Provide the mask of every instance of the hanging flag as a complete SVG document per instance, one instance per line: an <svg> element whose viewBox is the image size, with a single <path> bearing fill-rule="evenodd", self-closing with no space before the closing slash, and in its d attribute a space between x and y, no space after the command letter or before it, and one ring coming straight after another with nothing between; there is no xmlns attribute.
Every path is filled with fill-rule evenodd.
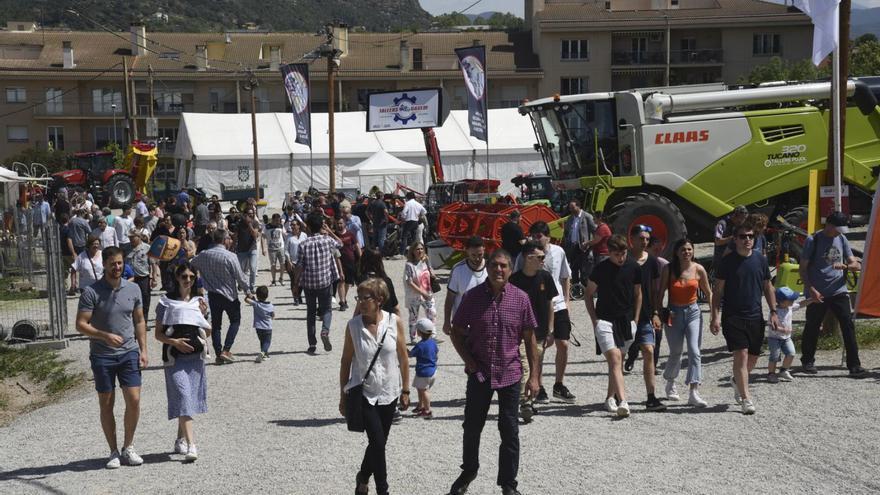
<svg viewBox="0 0 880 495"><path fill-rule="evenodd" d="M468 90L468 116L470 135L488 143L487 98L486 59L485 46L472 46L474 47L460 48L455 50L464 77L465 85Z"/></svg>
<svg viewBox="0 0 880 495"><path fill-rule="evenodd" d="M875 197L867 233L856 302L856 313L880 318L880 277L867 275L880 272L880 210L880 188L878 188Z"/></svg>
<svg viewBox="0 0 880 495"><path fill-rule="evenodd" d="M296 132L296 142L311 147L311 126L309 80L309 69L308 64L290 64L281 67L281 71L284 85L292 110Z"/></svg>
<svg viewBox="0 0 880 495"><path fill-rule="evenodd" d="M839 6L840 0L794 0L794 6L810 17L814 26L812 61L817 67L839 44Z"/></svg>

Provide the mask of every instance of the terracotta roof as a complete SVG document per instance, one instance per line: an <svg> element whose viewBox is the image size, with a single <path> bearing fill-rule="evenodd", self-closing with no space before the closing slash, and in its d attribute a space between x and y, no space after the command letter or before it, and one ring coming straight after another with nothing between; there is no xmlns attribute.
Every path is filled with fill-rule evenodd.
<svg viewBox="0 0 880 495"><path fill-rule="evenodd" d="M490 72L497 75L533 74L540 71L537 57L532 53L530 33L509 34L502 32L465 32L459 33L378 34L374 33L349 33L349 53L341 60L340 77L366 74L407 77L427 77L457 73L453 49L472 45L474 39L487 46L487 65ZM233 71L249 67L256 69L268 68L270 61L267 47L262 60L259 55L264 46L280 46L282 63L302 61L304 55L321 45L323 39L307 33L230 33L231 42L227 44L223 33L148 33L146 37L147 54L134 59L132 67L137 72L146 71L149 65L158 72L192 73L194 77L215 77L218 71ZM121 60L118 56L130 53L129 33L84 32L56 31L17 33L0 31L0 70L24 73L32 71L60 71L71 73L103 70ZM410 47L423 49L424 70L400 73L400 44L403 39ZM23 45L42 46L37 59L4 58L3 46ZM217 47L218 55L209 47L209 69L206 74L196 72L196 46L204 44ZM62 41L71 41L74 50L75 70L62 70ZM317 75L325 72L327 65L318 60L311 67Z"/></svg>
<svg viewBox="0 0 880 495"><path fill-rule="evenodd" d="M759 18L765 17L810 23L809 17L797 10L783 5L756 0L681 0L681 8L661 10L606 10L604 1L549 4L535 16L542 24L571 23L579 24L586 23L606 23L611 22L620 23L644 21L656 21L664 24L667 18L677 24L729 24L733 19L746 20L751 17Z"/></svg>

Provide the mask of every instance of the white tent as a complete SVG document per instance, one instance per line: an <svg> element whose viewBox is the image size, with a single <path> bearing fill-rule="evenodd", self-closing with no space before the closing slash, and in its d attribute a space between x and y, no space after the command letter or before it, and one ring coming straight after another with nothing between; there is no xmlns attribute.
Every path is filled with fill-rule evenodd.
<svg viewBox="0 0 880 495"><path fill-rule="evenodd" d="M520 116L516 109L489 110L489 146L468 136L467 111L452 111L443 126L435 129L446 180L479 179L486 178L486 156L488 151L491 178L501 179L500 192L507 193L515 189L509 180L519 173L544 172L541 155L534 150L535 135L527 117ZM224 189L254 187L253 150L250 114L209 114L183 113L174 154L180 185L201 187L209 194L221 195ZM289 113L257 113L257 132L260 183L270 204L280 204L286 191L306 190L311 186L326 191L329 183L327 114L312 114L312 150L295 142L293 116ZM427 190L430 173L430 162L426 154L422 132L418 129L367 133L365 112L344 112L335 114L337 187L357 187L350 169L380 151L420 166L420 174L404 175L385 170L368 181L364 176L363 185L367 188L375 184L390 192L399 183L420 191Z"/></svg>
<svg viewBox="0 0 880 495"><path fill-rule="evenodd" d="M374 183L384 190L393 190L400 176L414 175L424 177L425 167L407 162L392 155L381 149L365 160L347 169L342 171L343 182L341 187L356 187L362 191L367 191Z"/></svg>

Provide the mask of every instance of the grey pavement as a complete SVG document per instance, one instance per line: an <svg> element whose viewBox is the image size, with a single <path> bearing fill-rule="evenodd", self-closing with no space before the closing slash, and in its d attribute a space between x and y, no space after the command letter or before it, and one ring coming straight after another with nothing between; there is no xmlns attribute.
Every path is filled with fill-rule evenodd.
<svg viewBox="0 0 880 495"><path fill-rule="evenodd" d="M880 351L863 351L862 361L872 374L864 380L851 380L840 366L839 351L819 355L820 375L772 385L763 380L767 355L758 362L753 390L758 413L743 417L733 400L729 379L731 360L720 339L705 331L703 344L704 382L701 393L711 406L701 411L673 401L667 413L644 412L645 391L639 363L625 381L633 413L629 419L617 420L602 408L607 381L605 364L596 353L583 302L571 303L576 338L584 345L572 348L566 383L577 397L575 405L556 402L541 407L533 423L521 426L520 490L525 494L638 493L880 493L877 469L880 464L878 413L880 409ZM102 469L108 453L100 428L93 382L60 402L21 417L0 432L0 493L255 493L328 494L351 493L366 443L365 435L347 432L338 411L338 371L343 329L352 312L333 312L333 352L306 355L305 306L294 307L287 287L270 287L271 300L277 307L271 362L253 363L258 347L250 309L244 308L242 327L233 350L239 361L232 365L207 367L209 413L195 418L195 435L201 458L194 464L182 464L182 456L171 455L177 422L167 420L164 379L157 341L149 333L151 367L144 373L142 408L135 444L146 464L112 471ZM449 340L440 345L439 372L433 394L434 420L406 417L401 425L393 425L387 447L389 476L392 494L442 494L459 473L465 381L463 367ZM468 493L480 495L501 492L495 485L499 441L493 405L483 436L480 474ZM88 374L87 341L75 337L63 355ZM403 261L388 261L386 265L402 299ZM552 388L555 352L547 350L544 387ZM269 282L269 272L260 271L259 283ZM121 431L121 397L116 409ZM438 307L442 308L445 291L438 294ZM69 299L72 323L76 301ZM668 353L664 342L661 367ZM681 373L679 390L685 390Z"/></svg>

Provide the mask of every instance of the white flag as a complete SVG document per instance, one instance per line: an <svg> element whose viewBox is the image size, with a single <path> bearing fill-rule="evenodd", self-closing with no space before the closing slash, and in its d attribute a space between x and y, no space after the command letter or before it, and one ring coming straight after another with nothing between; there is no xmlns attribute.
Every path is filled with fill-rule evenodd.
<svg viewBox="0 0 880 495"><path fill-rule="evenodd" d="M810 17L814 26L813 41L812 61L817 67L839 44L839 6L840 0L794 0L794 6Z"/></svg>

